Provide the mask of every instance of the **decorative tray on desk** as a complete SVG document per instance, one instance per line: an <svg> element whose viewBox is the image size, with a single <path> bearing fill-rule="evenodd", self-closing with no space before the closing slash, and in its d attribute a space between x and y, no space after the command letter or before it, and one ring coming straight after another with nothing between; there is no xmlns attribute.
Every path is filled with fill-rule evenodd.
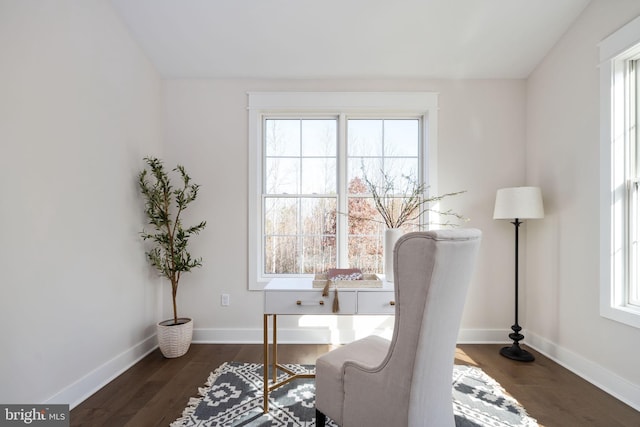
<svg viewBox="0 0 640 427"><path fill-rule="evenodd" d="M379 288L383 286L382 280L375 274L363 274L361 280L335 280L335 285L339 288ZM328 280L328 273L320 273L315 275L313 282L313 288L324 288Z"/></svg>

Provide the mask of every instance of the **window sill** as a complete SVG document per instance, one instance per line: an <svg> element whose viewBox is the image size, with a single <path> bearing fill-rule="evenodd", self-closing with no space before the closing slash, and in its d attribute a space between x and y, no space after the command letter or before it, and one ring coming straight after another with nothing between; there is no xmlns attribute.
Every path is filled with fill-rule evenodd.
<svg viewBox="0 0 640 427"><path fill-rule="evenodd" d="M640 329L640 307L624 306L620 306L616 307L612 306L608 306L606 307L602 307L600 312L601 316L617 322L625 324Z"/></svg>

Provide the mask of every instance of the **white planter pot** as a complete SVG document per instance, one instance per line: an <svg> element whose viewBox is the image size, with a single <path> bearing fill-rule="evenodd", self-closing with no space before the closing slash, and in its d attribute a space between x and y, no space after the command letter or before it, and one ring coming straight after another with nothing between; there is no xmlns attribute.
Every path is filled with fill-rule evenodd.
<svg viewBox="0 0 640 427"><path fill-rule="evenodd" d="M186 318L178 318L178 324L174 324L173 318L157 323L157 334L159 347L164 357L169 358L176 358L185 354L188 350L192 341L193 329L193 323L192 319Z"/></svg>
<svg viewBox="0 0 640 427"><path fill-rule="evenodd" d="M397 228L394 228L385 230L384 243L384 268L385 280L388 282L394 282L393 257L394 248L397 241L404 233L401 229Z"/></svg>

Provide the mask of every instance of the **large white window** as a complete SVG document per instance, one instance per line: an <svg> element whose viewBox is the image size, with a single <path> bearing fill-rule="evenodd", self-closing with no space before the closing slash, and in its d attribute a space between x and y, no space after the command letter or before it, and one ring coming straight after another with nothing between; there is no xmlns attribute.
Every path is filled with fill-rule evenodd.
<svg viewBox="0 0 640 427"><path fill-rule="evenodd" d="M640 22L638 18L608 37L600 45L601 73L601 315L640 328L640 255L638 245L640 225L640 216L638 192L640 163L637 125L640 121Z"/></svg>
<svg viewBox="0 0 640 427"><path fill-rule="evenodd" d="M373 205L367 181L379 185L393 182L399 195L407 181L426 183L431 194L435 192L435 158L437 95L432 93L305 93L260 92L249 94L249 171L249 289L261 289L268 280L275 277L310 276L333 267L359 267L365 272L382 273L383 222ZM417 224L406 225L406 231L415 229ZM419 218L419 222L426 222L429 218Z"/></svg>

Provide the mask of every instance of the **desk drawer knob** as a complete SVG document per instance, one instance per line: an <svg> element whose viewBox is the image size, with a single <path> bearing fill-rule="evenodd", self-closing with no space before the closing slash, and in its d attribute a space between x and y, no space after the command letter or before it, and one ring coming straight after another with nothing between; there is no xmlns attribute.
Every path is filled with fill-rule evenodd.
<svg viewBox="0 0 640 427"><path fill-rule="evenodd" d="M395 306L395 300L394 302L393 300L389 302L390 307L391 306Z"/></svg>

